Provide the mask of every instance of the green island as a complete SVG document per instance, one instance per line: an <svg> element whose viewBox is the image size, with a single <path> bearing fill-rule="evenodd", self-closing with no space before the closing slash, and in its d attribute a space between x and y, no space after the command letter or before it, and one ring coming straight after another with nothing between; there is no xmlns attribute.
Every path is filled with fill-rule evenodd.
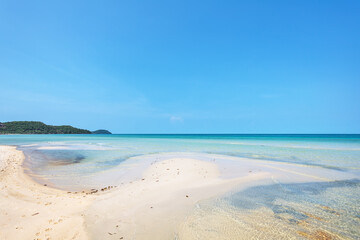
<svg viewBox="0 0 360 240"><path fill-rule="evenodd" d="M0 134L94 134L92 133L99 134L112 134L106 130L99 130L92 132L88 130L76 128L69 125L56 126L44 124L43 122L37 121L13 121L9 122L0 123Z"/></svg>
<svg viewBox="0 0 360 240"><path fill-rule="evenodd" d="M113 134L107 130L103 129L98 129L100 130L92 131L92 134Z"/></svg>

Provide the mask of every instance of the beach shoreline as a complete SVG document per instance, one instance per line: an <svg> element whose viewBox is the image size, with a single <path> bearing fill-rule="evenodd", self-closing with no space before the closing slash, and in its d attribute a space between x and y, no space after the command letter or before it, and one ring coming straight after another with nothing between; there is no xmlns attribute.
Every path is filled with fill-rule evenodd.
<svg viewBox="0 0 360 240"><path fill-rule="evenodd" d="M109 186L80 191L67 191L52 187L46 184L41 184L26 173L23 164L25 157L22 151L17 150L15 146L0 146L0 239L170 239L175 238L192 239L197 230L190 227L194 218L193 212L197 209L200 202L220 198L233 192L238 192L254 186L291 182L329 182L348 178L350 174L328 169L294 164L264 161L256 161L249 159L223 155L201 153L179 152L151 154L129 158L129 162L145 161L145 165L133 165L141 174L139 178L128 182L118 181ZM111 175L115 176L123 166L118 166L101 174L105 177ZM237 232L228 232L230 237L237 238L243 234ZM103 184L102 177L94 179ZM271 219L271 211L267 218Z"/></svg>
<svg viewBox="0 0 360 240"><path fill-rule="evenodd" d="M118 186L109 186L91 191L69 192L38 183L24 172L23 164L24 154L13 146L0 146L1 173L0 184L1 191L0 196L0 239L96 239L104 237L118 239L119 235L125 239L133 237L137 239L145 239L151 236L161 239L166 239L174 234L176 227L196 203L201 200L223 194L240 183L254 180L264 173L244 179L219 179L220 174L216 164L189 158L171 158L154 163L144 171L142 179ZM170 214L176 218L169 222L166 217ZM144 230L139 233L139 228Z"/></svg>

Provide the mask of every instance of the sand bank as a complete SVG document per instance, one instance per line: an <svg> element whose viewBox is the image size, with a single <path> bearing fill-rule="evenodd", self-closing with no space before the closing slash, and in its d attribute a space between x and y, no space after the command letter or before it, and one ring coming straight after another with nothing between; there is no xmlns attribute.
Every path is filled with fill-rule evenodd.
<svg viewBox="0 0 360 240"><path fill-rule="evenodd" d="M117 240L119 235L125 239L174 239L177 235L178 230L177 227L185 217L196 205L198 201L224 194L237 185L267 177L267 173L258 173L233 179L225 179L221 178L217 164L194 159L180 158L173 158L155 163L143 173L143 178L129 184L121 185L115 190L106 194L99 196L89 209L85 218L85 223L90 231L89 234L97 239L106 234ZM105 214L105 216L99 218L99 214Z"/></svg>

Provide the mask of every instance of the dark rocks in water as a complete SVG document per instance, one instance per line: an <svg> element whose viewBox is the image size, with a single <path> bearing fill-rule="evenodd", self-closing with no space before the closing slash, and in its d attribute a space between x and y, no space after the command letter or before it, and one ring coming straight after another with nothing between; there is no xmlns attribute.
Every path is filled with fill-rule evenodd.
<svg viewBox="0 0 360 240"><path fill-rule="evenodd" d="M100 130L92 131L92 134L113 134L109 131L104 129L98 129Z"/></svg>
<svg viewBox="0 0 360 240"><path fill-rule="evenodd" d="M79 163L86 158L84 157L86 156L84 156L80 154L76 156L74 161L72 162L75 163Z"/></svg>

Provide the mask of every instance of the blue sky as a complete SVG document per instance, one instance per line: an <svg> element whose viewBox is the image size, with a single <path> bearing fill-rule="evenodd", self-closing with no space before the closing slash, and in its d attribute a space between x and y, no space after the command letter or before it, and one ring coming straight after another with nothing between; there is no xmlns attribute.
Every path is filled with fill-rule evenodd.
<svg viewBox="0 0 360 240"><path fill-rule="evenodd" d="M105 128L117 133L360 133L360 1L354 1L208 1L6 1L0 0L0 121L27 120L38 120L50 124L68 124L92 130Z"/></svg>

